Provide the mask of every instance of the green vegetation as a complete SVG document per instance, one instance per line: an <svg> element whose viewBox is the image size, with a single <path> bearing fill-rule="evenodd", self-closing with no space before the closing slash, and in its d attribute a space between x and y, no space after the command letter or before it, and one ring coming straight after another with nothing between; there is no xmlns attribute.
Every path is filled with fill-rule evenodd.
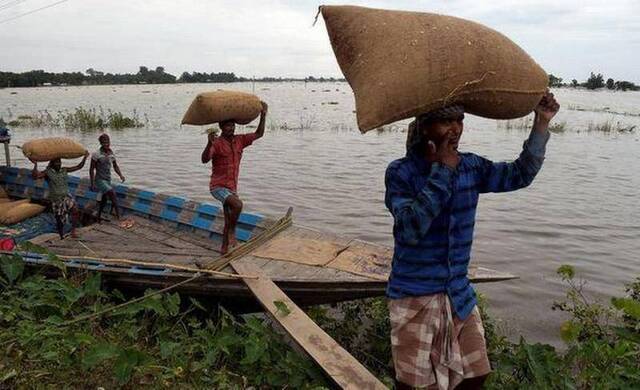
<svg viewBox="0 0 640 390"><path fill-rule="evenodd" d="M593 90L605 88L605 87L610 90L627 91L627 90L636 91L640 90L640 86L628 81L616 81L612 78L608 78L605 83L604 76L600 73L596 74L591 72L589 77L584 83L579 83L575 78L569 83L563 84L563 79L552 74L549 74L549 87L571 87L575 88L579 87L583 87L589 90Z"/></svg>
<svg viewBox="0 0 640 390"><path fill-rule="evenodd" d="M0 388L62 387L67 388L163 387L198 388L320 388L328 384L318 368L308 359L292 350L262 317L253 315L235 317L221 308L213 313L196 300L173 293L159 294L129 305L115 309L99 318L93 314L127 301L119 291L102 289L100 274L69 274L55 256L50 257L60 269L61 277L48 279L39 274L26 274L21 258L2 256L0 260ZM626 298L613 298L610 307L590 300L583 293L583 282L576 281L574 268L563 266L557 271L568 286L567 298L552 307L570 314L570 319L562 325L560 332L567 345L566 351L560 352L548 345L510 342L497 332L495 323L486 315L484 299L481 304L490 358L494 371L486 384L489 389L531 388L540 389L638 388L640 384L640 278L628 286ZM334 308L323 306L309 308L308 313L326 331L389 386L394 382L389 339L390 327L386 299L378 298L340 304ZM287 307L283 305L280 315L286 315Z"/></svg>
<svg viewBox="0 0 640 390"><path fill-rule="evenodd" d="M310 388L327 385L320 370L309 360L290 349L262 318L254 316L236 318L222 309L212 315L196 299L180 297L177 293L157 295L137 303L117 309L106 316L75 322L70 321L118 305L126 299L120 292L101 289L101 274L67 276L61 264L62 277L50 280L40 275L26 275L21 258L2 256L0 261L0 388L25 388L42 387L65 388L114 388L125 385L131 388L185 387L206 388L244 388L251 386Z"/></svg>
<svg viewBox="0 0 640 390"><path fill-rule="evenodd" d="M558 269L558 274L569 287L565 300L554 304L553 309L567 312L571 317L560 329L561 336L567 344L567 351L559 352L551 346L542 344L528 344L522 339L517 343L512 343L496 334L494 324L488 319L484 319L491 360L494 371L488 382L488 388L572 389L628 389L640 387L640 278L626 287L628 296L624 298L613 298L610 307L588 299L583 291L584 281L576 282L574 269L569 266L563 266Z"/></svg>
<svg viewBox="0 0 640 390"><path fill-rule="evenodd" d="M42 127L61 128L86 131L106 128L115 129L133 128L144 127L148 120L141 121L135 108L130 118L119 112L114 112L110 110L104 111L101 107L97 109L93 108L87 109L82 107L78 107L72 111L58 111L54 116L45 109L32 116L23 115L18 116L16 120L9 121L8 125L12 127L26 127L37 128Z"/></svg>
<svg viewBox="0 0 640 390"><path fill-rule="evenodd" d="M254 78L238 77L234 73L224 72L183 72L179 78L166 72L163 66L158 66L153 70L141 65L137 73L115 74L107 73L90 68L83 72L71 72L55 73L36 70L21 73L5 72L0 72L0 88L7 87L65 86L92 85L137 84L159 84L186 83L223 83L252 81L265 82L300 81L311 82L323 82L344 81L344 79L318 77L292 78L272 77Z"/></svg>

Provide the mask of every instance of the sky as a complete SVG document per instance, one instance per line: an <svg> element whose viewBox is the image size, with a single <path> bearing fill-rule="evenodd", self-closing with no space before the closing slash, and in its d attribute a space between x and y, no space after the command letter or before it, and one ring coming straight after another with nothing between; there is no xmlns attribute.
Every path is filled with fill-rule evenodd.
<svg viewBox="0 0 640 390"><path fill-rule="evenodd" d="M136 73L141 64L149 67L164 66L166 71L178 76L184 71L230 72L247 77L304 77L309 76L342 77L321 19L312 27L318 4L345 4L340 1L216 0L67 0L55 5L60 0L0 0L0 70L17 72L38 69L56 72L67 71L84 71L89 68L114 73ZM515 0L466 0L396 1L377 0L373 1L351 1L351 5L447 14L479 22L506 35L528 52L546 71L569 80L585 81L592 71L617 80L628 80L640 84L640 0ZM54 6L11 20L12 18L50 5Z"/></svg>

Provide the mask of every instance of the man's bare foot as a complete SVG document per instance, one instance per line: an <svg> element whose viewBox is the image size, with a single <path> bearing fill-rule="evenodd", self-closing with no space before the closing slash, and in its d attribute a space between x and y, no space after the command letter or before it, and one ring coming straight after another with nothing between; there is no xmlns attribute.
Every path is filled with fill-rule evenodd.
<svg viewBox="0 0 640 390"><path fill-rule="evenodd" d="M220 253L223 255L227 253L228 251L228 245L224 245L224 243L221 247Z"/></svg>
<svg viewBox="0 0 640 390"><path fill-rule="evenodd" d="M70 233L70 237L74 239L80 238L79 237L79 236L75 230L72 230Z"/></svg>

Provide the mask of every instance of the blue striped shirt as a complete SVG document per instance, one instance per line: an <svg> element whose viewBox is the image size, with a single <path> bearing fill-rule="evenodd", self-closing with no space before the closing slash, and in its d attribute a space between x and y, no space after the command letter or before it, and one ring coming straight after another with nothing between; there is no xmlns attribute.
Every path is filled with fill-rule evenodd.
<svg viewBox="0 0 640 390"><path fill-rule="evenodd" d="M387 168L385 182L386 186L385 203L394 218L393 234L395 242L392 269L387 288L387 296L392 299L447 292L458 318L465 319L477 303L475 293L467 276L475 221L475 214L480 193L513 191L527 186L532 182L542 165L549 134L532 131L519 157L512 163L503 162L495 163L472 153L460 153L460 162L455 170L438 162L429 163L422 155L412 152L405 157L394 161Z"/></svg>

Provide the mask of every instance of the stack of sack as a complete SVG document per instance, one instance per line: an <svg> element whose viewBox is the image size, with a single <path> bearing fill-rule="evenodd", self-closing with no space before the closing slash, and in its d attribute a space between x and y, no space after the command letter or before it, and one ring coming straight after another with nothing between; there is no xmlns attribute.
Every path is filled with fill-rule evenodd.
<svg viewBox="0 0 640 390"><path fill-rule="evenodd" d="M527 115L537 106L548 86L548 75L527 53L504 35L478 23L454 17L436 14L385 10L351 6L322 6L320 8L338 64L354 92L358 125L362 132L450 105L461 104L468 113L492 119L513 119Z"/></svg>
<svg viewBox="0 0 640 390"><path fill-rule="evenodd" d="M6 196L6 192L2 191L1 190L0 195L4 194L5 197L0 198L0 224L7 225L11 225L35 216L43 212L47 207L38 204L30 203L30 199L27 199L12 201Z"/></svg>

